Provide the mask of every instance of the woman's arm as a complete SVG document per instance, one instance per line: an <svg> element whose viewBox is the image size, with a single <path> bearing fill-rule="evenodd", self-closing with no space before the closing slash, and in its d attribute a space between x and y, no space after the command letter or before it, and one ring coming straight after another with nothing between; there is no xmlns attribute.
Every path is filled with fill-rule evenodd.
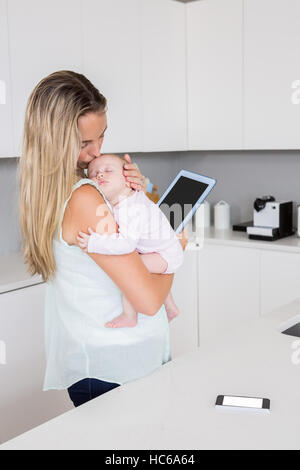
<svg viewBox="0 0 300 470"><path fill-rule="evenodd" d="M121 255L103 255L91 253L87 254L98 264L115 283L120 289L134 308L137 311L147 315L155 315L165 300L171 288L174 275L150 274L135 250L133 253ZM81 231L87 233L89 226L94 231L101 234L108 233L113 233L117 231L117 225L111 212L96 188L89 185L84 185L74 191L69 203L70 218L69 227L67 227L68 232L72 234L72 242L78 246L77 234Z"/></svg>

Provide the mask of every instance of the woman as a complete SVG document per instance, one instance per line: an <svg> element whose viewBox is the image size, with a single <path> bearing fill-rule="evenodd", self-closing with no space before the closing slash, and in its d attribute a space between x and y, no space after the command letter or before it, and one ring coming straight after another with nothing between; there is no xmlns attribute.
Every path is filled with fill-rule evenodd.
<svg viewBox="0 0 300 470"><path fill-rule="evenodd" d="M84 170L90 161L99 156L107 124L106 115L106 99L84 76L70 71L61 71L52 74L41 81L34 89L28 101L24 128L23 151L19 167L20 191L20 220L24 257L31 274L40 274L47 283L45 306L45 339L47 364L43 389L67 389L75 407L117 386L146 375L170 360L169 327L163 303L171 287L173 275L149 274L137 252L126 255L114 256L83 253L78 245L77 236L79 231L86 232L89 227L101 233L117 231L117 226L102 194L95 182L85 177ZM122 312L122 292L139 313L138 325L134 328L112 329L103 327L106 322ZM127 155L127 169L124 173L130 186L137 190L141 190L144 178ZM186 245L186 240L181 240L182 246Z"/></svg>

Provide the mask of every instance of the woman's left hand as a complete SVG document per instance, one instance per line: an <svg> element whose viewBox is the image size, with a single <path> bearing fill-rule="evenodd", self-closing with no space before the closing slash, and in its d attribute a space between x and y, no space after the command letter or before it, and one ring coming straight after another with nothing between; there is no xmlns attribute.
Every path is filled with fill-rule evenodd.
<svg viewBox="0 0 300 470"><path fill-rule="evenodd" d="M182 248L184 252L188 243L188 237L186 229L183 229L181 233L179 234L177 234L177 236L182 247Z"/></svg>
<svg viewBox="0 0 300 470"><path fill-rule="evenodd" d="M131 163L131 159L128 153L123 156L126 162L124 166L123 173L127 183L126 182L127 186L139 191L141 190L145 192L146 192L147 188L146 179L140 172L136 163Z"/></svg>

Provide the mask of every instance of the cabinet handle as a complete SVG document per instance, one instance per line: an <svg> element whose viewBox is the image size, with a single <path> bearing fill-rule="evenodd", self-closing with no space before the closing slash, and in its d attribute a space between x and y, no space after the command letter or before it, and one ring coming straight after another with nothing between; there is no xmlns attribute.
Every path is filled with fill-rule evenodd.
<svg viewBox="0 0 300 470"><path fill-rule="evenodd" d="M6 103L6 84L4 80L0 80L0 105L5 105Z"/></svg>

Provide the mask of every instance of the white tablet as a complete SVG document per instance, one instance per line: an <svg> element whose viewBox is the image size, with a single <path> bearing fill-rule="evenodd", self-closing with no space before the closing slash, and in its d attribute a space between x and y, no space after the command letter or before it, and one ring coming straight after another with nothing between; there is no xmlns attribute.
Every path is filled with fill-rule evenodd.
<svg viewBox="0 0 300 470"><path fill-rule="evenodd" d="M193 172L185 170L181 170L169 186L160 199L157 204L168 219L173 229L176 233L180 233L192 217L201 204L212 190L216 183L215 179Z"/></svg>

